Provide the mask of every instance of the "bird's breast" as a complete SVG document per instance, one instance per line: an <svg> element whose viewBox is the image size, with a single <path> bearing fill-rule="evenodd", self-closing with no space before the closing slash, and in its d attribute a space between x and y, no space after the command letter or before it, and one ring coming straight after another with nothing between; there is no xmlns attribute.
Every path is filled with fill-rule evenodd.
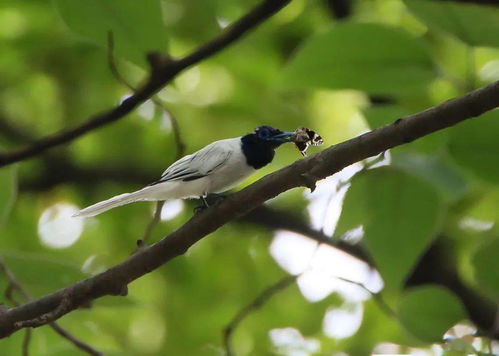
<svg viewBox="0 0 499 356"><path fill-rule="evenodd" d="M256 171L254 168L248 165L242 152L235 151L221 169L208 176L210 180L210 188L208 193L220 193L232 188Z"/></svg>

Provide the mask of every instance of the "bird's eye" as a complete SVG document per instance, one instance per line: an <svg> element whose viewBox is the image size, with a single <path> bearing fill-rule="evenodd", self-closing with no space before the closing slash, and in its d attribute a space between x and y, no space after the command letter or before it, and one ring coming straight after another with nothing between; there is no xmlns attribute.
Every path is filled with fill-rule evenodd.
<svg viewBox="0 0 499 356"><path fill-rule="evenodd" d="M269 136L269 131L264 129L259 131L259 136L262 138L268 138Z"/></svg>

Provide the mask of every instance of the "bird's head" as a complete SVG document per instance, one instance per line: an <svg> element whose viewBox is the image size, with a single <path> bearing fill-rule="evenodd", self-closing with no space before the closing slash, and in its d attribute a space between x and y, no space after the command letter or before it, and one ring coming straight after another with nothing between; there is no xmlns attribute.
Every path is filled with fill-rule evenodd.
<svg viewBox="0 0 499 356"><path fill-rule="evenodd" d="M242 150L247 160L248 165L258 169L266 165L272 161L275 153L274 149L278 147L283 143L290 142L295 133L291 132L284 132L278 129L268 126L261 126L256 128L254 132L243 136L241 139L242 143Z"/></svg>
<svg viewBox="0 0 499 356"><path fill-rule="evenodd" d="M266 143L273 147L277 147L286 142L291 142L291 139L294 134L293 132L285 132L275 128L268 126L260 126L255 129L254 134L257 140L263 143Z"/></svg>

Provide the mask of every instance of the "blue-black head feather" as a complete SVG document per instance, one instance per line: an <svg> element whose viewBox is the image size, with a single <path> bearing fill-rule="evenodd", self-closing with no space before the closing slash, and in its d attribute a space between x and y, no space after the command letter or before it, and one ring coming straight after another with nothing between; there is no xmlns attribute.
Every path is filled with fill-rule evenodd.
<svg viewBox="0 0 499 356"><path fill-rule="evenodd" d="M241 138L242 144L242 149L248 164L256 169L261 168L270 163L273 159L275 152L274 150L282 144L286 142L290 142L290 139L293 133L289 132L284 132L281 130L268 126L260 126L255 129L254 133L248 134Z"/></svg>

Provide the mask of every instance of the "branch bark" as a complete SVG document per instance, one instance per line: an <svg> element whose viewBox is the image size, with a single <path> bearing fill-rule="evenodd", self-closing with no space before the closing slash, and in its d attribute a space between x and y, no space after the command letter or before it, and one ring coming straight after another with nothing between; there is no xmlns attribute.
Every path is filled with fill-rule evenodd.
<svg viewBox="0 0 499 356"><path fill-rule="evenodd" d="M8 285L5 291L5 296L14 306L18 306L19 304L12 295L15 289L25 301L31 301L32 298L23 285L19 282L14 274L7 266L2 257L0 257L0 269L5 275L8 281ZM102 353L91 346L80 340L55 322L51 322L49 325L57 334L66 339L78 348L92 356L102 356ZM26 331L22 346L22 355L27 356L29 353L29 347L32 334L32 329L26 326ZM2 306L1 302L0 306Z"/></svg>
<svg viewBox="0 0 499 356"><path fill-rule="evenodd" d="M195 215L181 227L155 244L145 247L123 262L100 274L79 282L29 303L0 312L0 337L5 337L20 328L20 322L34 319L58 309L66 298L65 305L69 305L59 317L83 304L106 295L122 295L129 283L161 266L176 257L183 254L195 243L227 223L246 214L266 201L292 188L307 186L312 189L316 181L331 175L352 164L392 148L474 117L499 106L499 81L419 113L398 119L393 123L326 149L320 153L298 161L273 173L268 175L244 189L226 198L218 204Z"/></svg>
<svg viewBox="0 0 499 356"><path fill-rule="evenodd" d="M150 76L146 83L139 88L134 94L112 109L92 117L86 122L74 128L62 131L42 138L19 150L10 153L0 154L0 167L4 166L36 156L53 147L65 144L83 135L115 121L120 120L142 103L150 98L158 91L172 80L179 73L197 63L216 54L242 37L288 4L292 0L264 0L260 4L239 20L224 30L218 37L203 45L190 54L179 59L168 58L156 53L150 54L148 58L152 68Z"/></svg>

